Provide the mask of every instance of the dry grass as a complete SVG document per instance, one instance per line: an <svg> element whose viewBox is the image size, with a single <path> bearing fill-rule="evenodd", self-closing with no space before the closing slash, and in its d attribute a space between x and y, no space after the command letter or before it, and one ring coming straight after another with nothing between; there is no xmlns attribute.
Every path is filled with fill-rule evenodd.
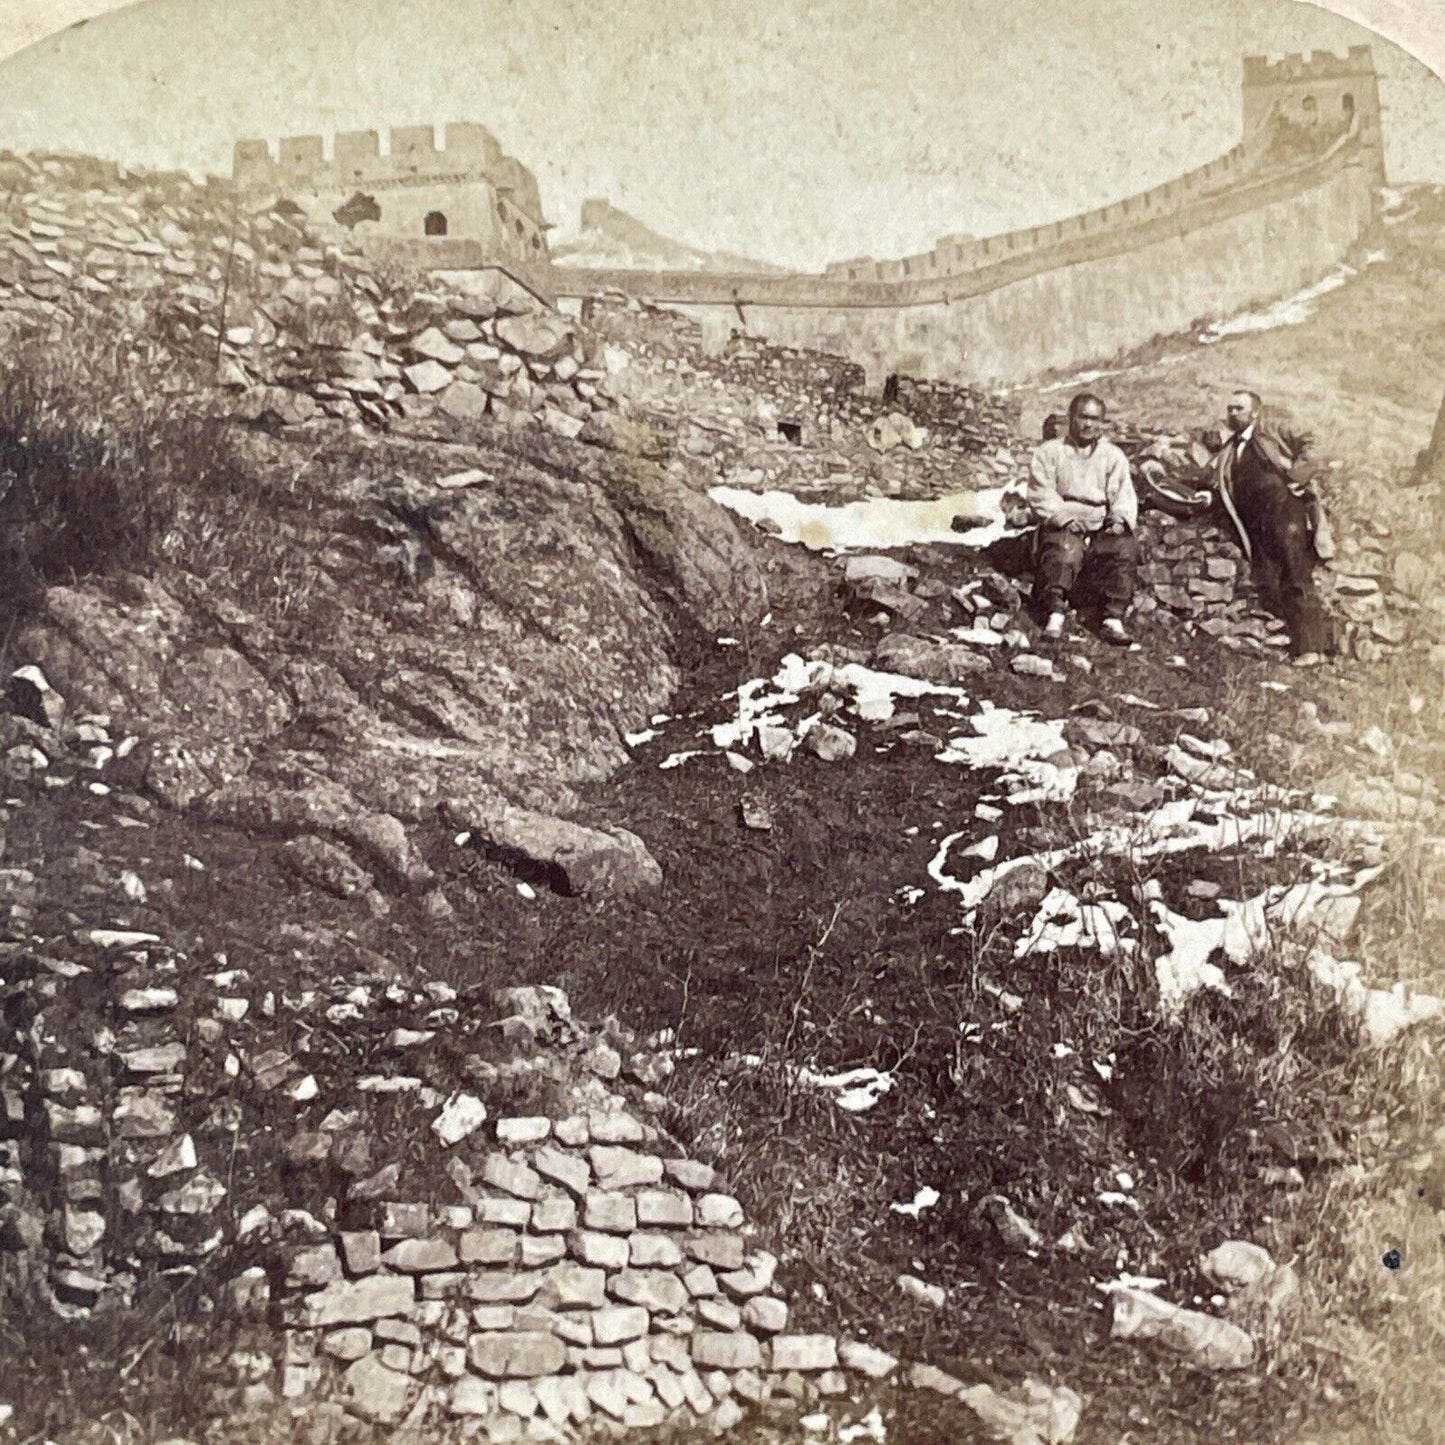
<svg viewBox="0 0 1445 1445"><path fill-rule="evenodd" d="M119 569L148 570L163 563L176 563L203 575L253 547L246 522L258 513L264 490L241 460L230 428L205 407L202 387L174 364L154 337L129 335L98 319L86 328L33 338L10 349L0 361L0 472L10 484L4 506L18 556L45 584L60 584Z"/></svg>

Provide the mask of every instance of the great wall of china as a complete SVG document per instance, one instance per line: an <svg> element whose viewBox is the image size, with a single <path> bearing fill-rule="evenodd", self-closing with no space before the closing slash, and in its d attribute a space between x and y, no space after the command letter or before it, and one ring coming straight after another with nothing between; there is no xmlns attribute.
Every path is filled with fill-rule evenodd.
<svg viewBox="0 0 1445 1445"><path fill-rule="evenodd" d="M385 156L375 131L336 136L328 159L321 136L285 138L274 160L266 142L244 141L236 146L234 178L244 186L282 191L315 221L345 224L364 245L439 271L499 267L546 299L575 309L608 292L664 305L696 318L710 342L721 347L736 330L782 344L843 355L862 365L874 387L892 373L975 382L1011 381L1104 358L1200 321L1287 295L1320 279L1346 255L1371 223L1385 175L1377 75L1369 47L1356 45L1347 53L1243 59L1242 140L1221 157L1163 185L1065 220L985 238L945 237L926 253L893 260L860 259L833 264L820 273L766 274L552 266L536 180L479 125L450 125L439 149L429 126L394 131Z"/></svg>

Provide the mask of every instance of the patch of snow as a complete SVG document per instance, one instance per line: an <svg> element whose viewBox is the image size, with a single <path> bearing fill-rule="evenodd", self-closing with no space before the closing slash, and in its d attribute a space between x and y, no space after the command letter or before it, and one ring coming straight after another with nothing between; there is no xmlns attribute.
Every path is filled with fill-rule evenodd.
<svg viewBox="0 0 1445 1445"><path fill-rule="evenodd" d="M1384 1047L1410 1028L1445 1016L1445 1000L1433 995L1409 991L1404 983L1397 983L1391 990L1365 986L1360 963L1337 960L1326 952L1313 950L1307 961L1313 976L1334 992L1340 1007L1360 1021L1367 1038L1375 1047Z"/></svg>
<svg viewBox="0 0 1445 1445"><path fill-rule="evenodd" d="M689 750L671 754L659 764L659 770L669 770L677 767L687 760L702 755L702 750Z"/></svg>
<svg viewBox="0 0 1445 1445"><path fill-rule="evenodd" d="M832 1073L822 1072L807 1066L797 1067L784 1064L783 1071L792 1082L807 1087L836 1092L835 1103L848 1112L865 1112L875 1106L882 1097L892 1089L894 1082L892 1074L867 1066ZM732 1062L751 1069L762 1068L764 1061L761 1056L754 1054L732 1055Z"/></svg>
<svg viewBox="0 0 1445 1445"><path fill-rule="evenodd" d="M976 736L954 736L935 758L944 763L962 762L974 769L997 768L1015 777L1002 779L1012 805L1027 802L1069 802L1076 792L1079 775L1077 766L1056 764L1049 759L1068 751L1061 720L1041 718L984 702L981 711L969 719Z"/></svg>
<svg viewBox="0 0 1445 1445"><path fill-rule="evenodd" d="M871 1109L892 1089L894 1081L891 1074L869 1067L862 1067L828 1075L808 1068L797 1069L795 1076L800 1083L820 1089L838 1091L835 1101L839 1107L849 1112L860 1113Z"/></svg>
<svg viewBox="0 0 1445 1445"><path fill-rule="evenodd" d="M955 493L930 501L908 501L890 498L873 498L838 506L803 501L790 493L778 490L759 492L719 485L708 490L710 498L755 524L767 523L782 540L818 551L883 550L914 545L941 544L983 547L1021 530L1007 526L1002 510L1004 487ZM972 523L966 531L955 531L952 524L958 516Z"/></svg>
<svg viewBox="0 0 1445 1445"><path fill-rule="evenodd" d="M1116 1279L1096 1283L1095 1288L1104 1293L1110 1293L1121 1290L1135 1290L1156 1291L1164 1287L1167 1281L1161 1278L1138 1276L1123 1272Z"/></svg>
<svg viewBox="0 0 1445 1445"><path fill-rule="evenodd" d="M841 1445L851 1445L855 1442L864 1440L873 1442L877 1445L885 1445L887 1438L886 1427L876 1404L864 1417L855 1423L844 1423L838 1428L837 1438Z"/></svg>
<svg viewBox="0 0 1445 1445"><path fill-rule="evenodd" d="M1196 337L1200 344L1211 345L1229 336L1261 332L1306 323L1313 315L1315 303L1324 296L1344 286L1359 274L1358 268L1342 263L1319 281L1290 296L1263 307L1248 310L1206 328ZM1386 259L1386 252L1372 250L1364 259L1362 266L1376 265Z"/></svg>
<svg viewBox="0 0 1445 1445"><path fill-rule="evenodd" d="M635 748L648 742L660 735L658 729L650 728L624 734L624 741L629 748Z"/></svg>
<svg viewBox="0 0 1445 1445"><path fill-rule="evenodd" d="M1048 953L1064 948L1093 948L1108 958L1135 948L1134 940L1121 938L1118 926L1131 917L1128 907L1114 899L1085 904L1067 890L1055 886L1044 899L1030 928L1015 944L1015 959L1021 959L1033 953Z"/></svg>
<svg viewBox="0 0 1445 1445"><path fill-rule="evenodd" d="M989 648L1002 647L1004 640L1003 635L990 627L982 625L977 625L970 627L962 627L951 629L951 634L955 639L968 645Z"/></svg>
<svg viewBox="0 0 1445 1445"><path fill-rule="evenodd" d="M938 1191L930 1186L922 1186L916 1193L914 1199L907 1203L891 1203L889 1207L891 1211L917 1220L924 1209L930 1208L939 1203L941 1197Z"/></svg>
<svg viewBox="0 0 1445 1445"><path fill-rule="evenodd" d="M1171 949L1154 960L1162 1013L1167 1017L1175 1017L1187 999L1202 988L1210 988L1228 997L1233 996L1222 969L1207 960L1223 945L1227 919L1192 920L1174 913L1156 899L1150 905L1155 924L1169 941Z"/></svg>
<svg viewBox="0 0 1445 1445"><path fill-rule="evenodd" d="M766 729L774 729L801 738L818 719L816 713L791 726L779 709L797 704L805 693L829 691L849 694L851 710L863 721L882 721L894 716L896 697L939 696L967 702L969 697L959 688L931 683L918 678L875 670L860 664L833 665L822 660L806 661L798 654L788 654L772 679L752 679L724 698L736 702L735 718L712 726L710 736L715 748L740 750Z"/></svg>

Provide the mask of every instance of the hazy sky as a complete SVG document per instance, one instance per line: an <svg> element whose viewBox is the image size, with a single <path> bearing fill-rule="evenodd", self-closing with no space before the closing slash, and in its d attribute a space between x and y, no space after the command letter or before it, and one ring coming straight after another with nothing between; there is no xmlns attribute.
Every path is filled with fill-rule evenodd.
<svg viewBox="0 0 1445 1445"><path fill-rule="evenodd" d="M44 39L0 65L0 145L70 147L127 161L226 172L235 137L477 119L538 174L549 218L571 230L582 198L600 194L677 239L805 267L864 253L882 256L923 249L945 232L987 233L1058 217L1146 187L1221 153L1240 136L1239 56L1372 42L1382 79L1389 167L1395 179L1445 179L1445 84L1400 50L1338 16L1286 0L746 0L145 0ZM95 8L98 0L43 0L56 22ZM2 24L30 0L0 0Z"/></svg>

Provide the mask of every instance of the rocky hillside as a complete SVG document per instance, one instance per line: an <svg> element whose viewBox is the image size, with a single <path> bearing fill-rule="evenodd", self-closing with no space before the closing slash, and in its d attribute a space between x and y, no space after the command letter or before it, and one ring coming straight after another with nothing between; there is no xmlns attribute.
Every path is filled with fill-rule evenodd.
<svg viewBox="0 0 1445 1445"><path fill-rule="evenodd" d="M667 238L605 200L592 199L583 203L577 236L555 240L551 251L556 264L667 270L691 270L733 273L778 274L786 269L728 252L708 252Z"/></svg>
<svg viewBox="0 0 1445 1445"><path fill-rule="evenodd" d="M1424 492L1395 493L1388 464L1349 461L1354 422L1405 382L1373 378L1315 408L1289 387L1360 298L1409 298L1423 348L1440 236L1424 195L1398 216L1393 247L1299 326L1208 346L1177 338L1103 379L1127 451L1188 482L1221 374L1235 366L1315 434L1345 538L1325 587L1350 640L1345 661L1298 670L1219 527L1147 514L1139 649L1109 650L1083 630L1050 647L1025 615L1015 497L1049 392L1002 397L905 379L884 407L846 362L737 338L719 355L680 317L610 300L560 319L509 286L424 283L316 244L284 213L239 214L227 190L47 158L10 158L0 438L9 529L0 1011L0 1433L67 1440L637 1439L1071 1441L1380 1437L1381 1412L1432 1419L1420 1356L1388 1330L1445 1277L1422 1240L1445 1198L1429 1059L1445 983L1437 965L1443 612ZM1435 414L1409 393L1410 421L1377 450L1402 468ZM1351 1364L1377 1335L1397 1345L1393 1396Z"/></svg>

